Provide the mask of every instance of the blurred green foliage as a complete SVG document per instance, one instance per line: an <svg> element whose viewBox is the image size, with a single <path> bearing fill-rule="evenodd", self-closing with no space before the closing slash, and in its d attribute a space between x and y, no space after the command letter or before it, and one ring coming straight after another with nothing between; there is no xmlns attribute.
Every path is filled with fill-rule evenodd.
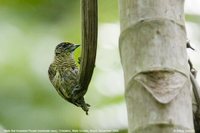
<svg viewBox="0 0 200 133"><path fill-rule="evenodd" d="M113 105L117 105L124 102L123 93L115 96L106 96L98 92L95 83L95 77L103 71L97 66L88 94L86 96L86 100L92 105L89 116L86 116L82 110L68 103L61 98L59 96L50 83L47 73L48 67L53 59L55 46L62 41L68 41L80 44L81 42L81 29L80 6L80 0L0 0L0 81L0 126L6 129L94 129L109 128L109 123L101 123L107 126L98 126L102 124L97 122L97 117L100 112L97 111ZM117 1L110 0L103 1L99 1L99 23L110 22L114 22L118 21L118 12ZM115 128L118 129L125 128L120 126L116 123L114 126L110 126L111 129ZM80 55L80 48L75 54L77 59ZM102 119L106 120L107 116L106 112ZM89 124L96 120L97 125ZM126 132L126 130L120 130L120 132Z"/></svg>
<svg viewBox="0 0 200 133"><path fill-rule="evenodd" d="M80 0L0 0L0 127L7 129L119 129L120 133L126 132L127 124L126 111L123 94L123 77L119 59L117 43L118 37L115 33L119 33L118 16L118 11L117 0L99 0L99 26L99 38L96 67L88 92L86 95L86 101L92 105L88 116L80 109L68 103L61 98L54 89L48 78L47 72L49 64L53 61L54 49L57 44L63 41L68 41L81 44L81 29ZM199 23L199 15L186 15L186 19L193 23ZM80 48L75 54L76 59L80 56ZM103 25L106 23L110 23L110 25ZM105 26L107 30L105 32Z"/></svg>
<svg viewBox="0 0 200 133"><path fill-rule="evenodd" d="M192 22L198 24L200 24L200 15L190 14L186 14L186 19L188 22Z"/></svg>

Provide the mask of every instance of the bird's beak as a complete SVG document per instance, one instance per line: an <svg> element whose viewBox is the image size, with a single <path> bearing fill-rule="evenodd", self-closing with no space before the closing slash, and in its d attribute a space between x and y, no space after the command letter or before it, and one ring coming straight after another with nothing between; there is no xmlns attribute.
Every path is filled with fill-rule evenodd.
<svg viewBox="0 0 200 133"><path fill-rule="evenodd" d="M81 45L75 44L77 45L74 45L69 48L70 50L70 52L72 52Z"/></svg>

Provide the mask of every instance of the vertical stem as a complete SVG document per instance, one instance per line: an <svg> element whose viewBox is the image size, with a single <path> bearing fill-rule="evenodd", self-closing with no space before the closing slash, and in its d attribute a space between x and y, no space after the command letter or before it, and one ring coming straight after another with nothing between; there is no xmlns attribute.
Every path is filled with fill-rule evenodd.
<svg viewBox="0 0 200 133"><path fill-rule="evenodd" d="M80 76L80 84L83 90L85 90L85 94L86 93L88 86L92 77L93 71L95 66L95 62L97 45L97 41L98 23L98 11L97 0L81 0L81 4L82 10L81 8L82 18L82 46L81 57Z"/></svg>
<svg viewBox="0 0 200 133"><path fill-rule="evenodd" d="M186 44L186 35L184 17L184 0L119 0L120 14L120 20L121 32L119 42L119 46L121 61L123 67L125 80L125 95L127 106L129 125L129 133L169 133L178 132L178 130L185 131L193 131L192 103L191 100L189 74L189 69L187 61Z"/></svg>

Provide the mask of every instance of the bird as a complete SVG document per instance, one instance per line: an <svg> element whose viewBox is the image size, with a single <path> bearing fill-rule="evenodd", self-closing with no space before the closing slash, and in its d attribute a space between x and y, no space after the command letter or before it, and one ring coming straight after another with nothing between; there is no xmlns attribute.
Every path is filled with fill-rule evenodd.
<svg viewBox="0 0 200 133"><path fill-rule="evenodd" d="M77 106L77 107L81 107L86 113L87 116L90 105L86 103L85 104L84 95L85 93L83 87L82 89L79 83L79 69L74 58L74 52L80 45L75 44L68 42L63 42L59 44L58 44L55 49L55 53L53 62L50 65L48 71L48 73L50 81L60 96L66 100L67 101Z"/></svg>

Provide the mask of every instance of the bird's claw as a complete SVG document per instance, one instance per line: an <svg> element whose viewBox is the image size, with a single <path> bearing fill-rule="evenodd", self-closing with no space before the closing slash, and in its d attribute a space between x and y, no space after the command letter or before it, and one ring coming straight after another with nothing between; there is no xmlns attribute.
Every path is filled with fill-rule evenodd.
<svg viewBox="0 0 200 133"><path fill-rule="evenodd" d="M88 114L88 113L90 105L86 103L85 104L85 100L84 102L81 106L81 107L86 113L87 116Z"/></svg>
<svg viewBox="0 0 200 133"><path fill-rule="evenodd" d="M89 104L85 102L84 97L79 95L81 93L78 93L79 89L76 89L72 91L72 95L73 99L77 99L78 100L74 100L73 103L77 106L82 108L86 113L87 116L88 114L88 113L90 105Z"/></svg>

